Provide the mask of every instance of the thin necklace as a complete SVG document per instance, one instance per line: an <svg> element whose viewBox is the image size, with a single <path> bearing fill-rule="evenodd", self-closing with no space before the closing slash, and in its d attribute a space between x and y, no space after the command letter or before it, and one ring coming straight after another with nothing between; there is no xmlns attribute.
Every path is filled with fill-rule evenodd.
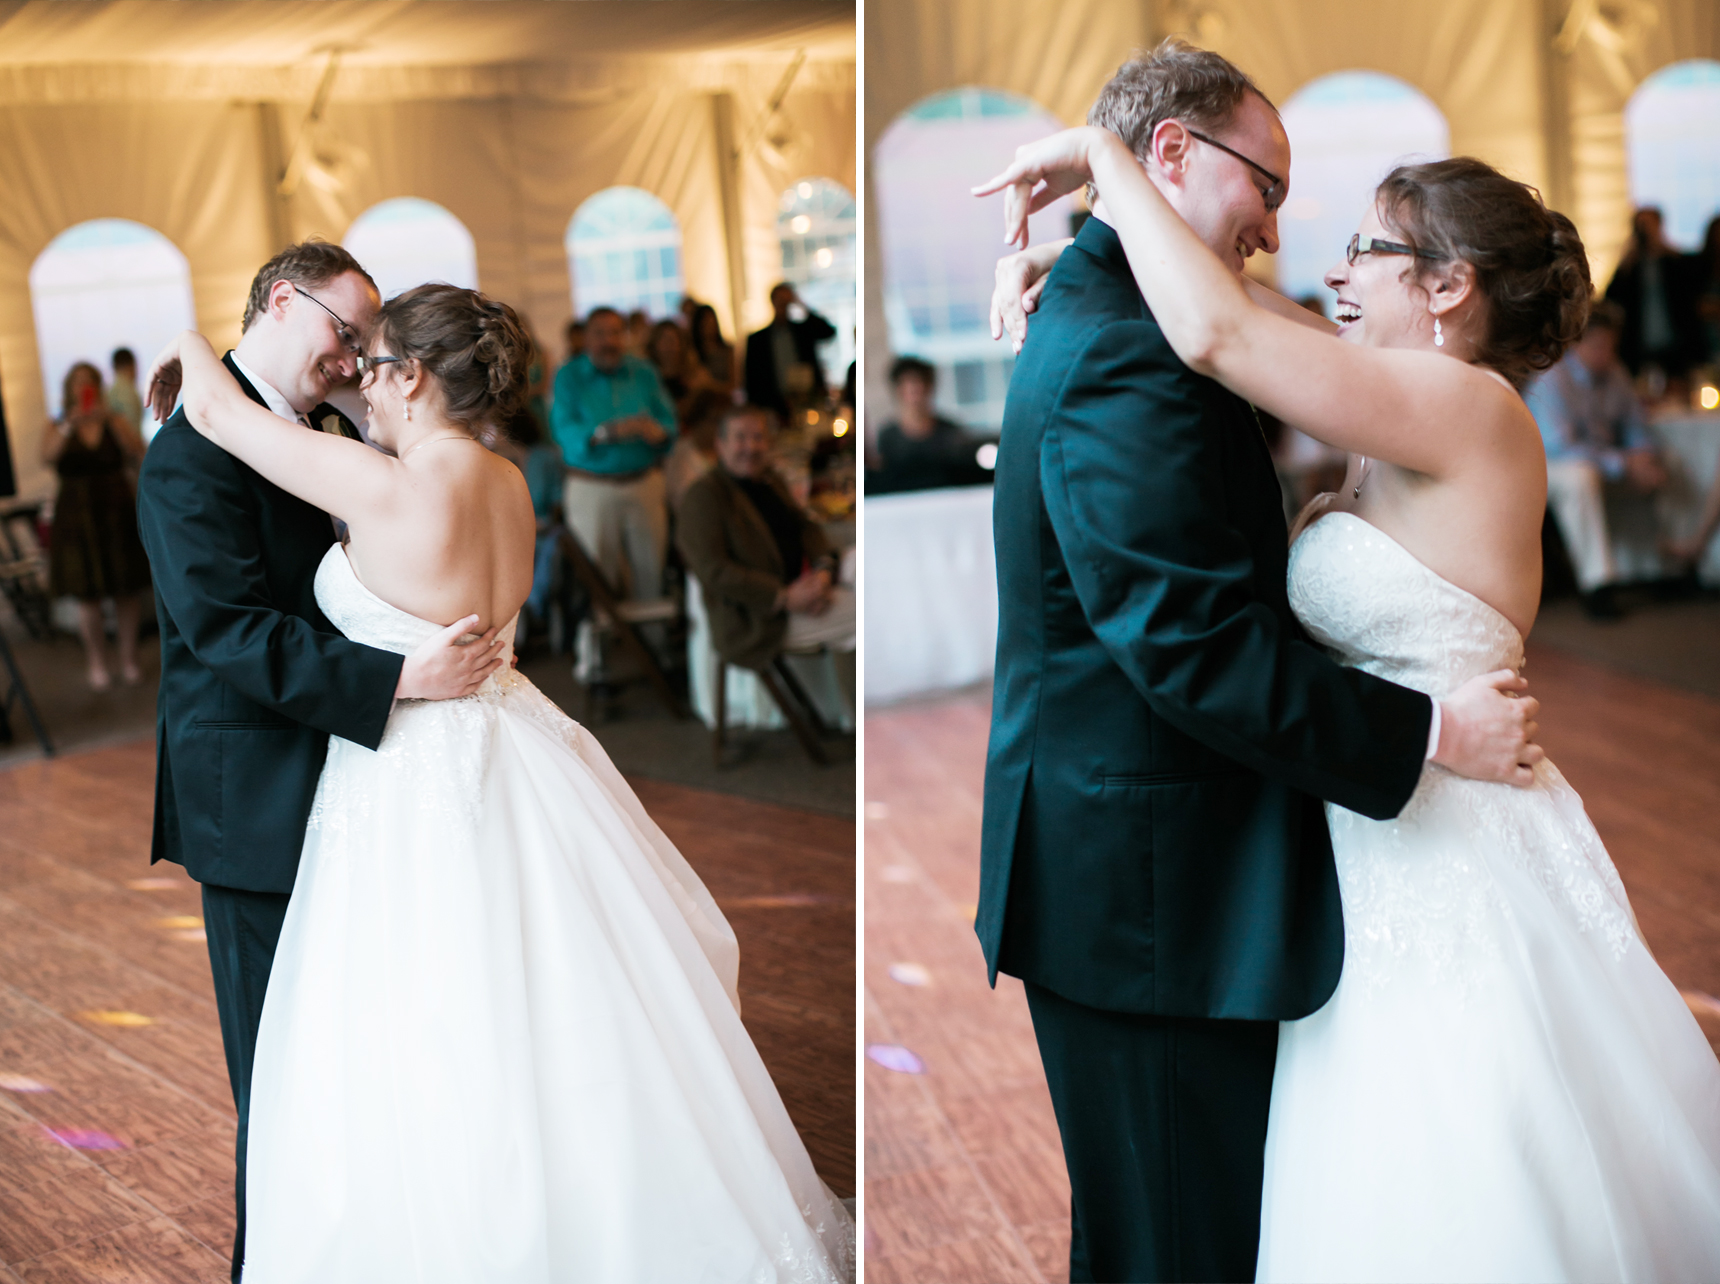
<svg viewBox="0 0 1720 1284"><path fill-rule="evenodd" d="M1359 498L1359 494L1369 470L1369 460L1365 457L1361 457L1358 480L1353 489L1352 494L1353 499Z"/></svg>
<svg viewBox="0 0 1720 1284"><path fill-rule="evenodd" d="M402 463L423 446L442 440L459 440L472 441L473 439L462 434L449 434L441 436L428 438L418 443L399 456Z"/></svg>

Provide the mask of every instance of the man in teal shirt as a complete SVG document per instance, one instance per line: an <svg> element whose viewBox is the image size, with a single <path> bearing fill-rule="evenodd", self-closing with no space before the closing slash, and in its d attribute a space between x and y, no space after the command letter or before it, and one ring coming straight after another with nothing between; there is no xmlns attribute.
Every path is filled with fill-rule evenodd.
<svg viewBox="0 0 1720 1284"><path fill-rule="evenodd" d="M564 487L564 506L569 527L611 583L636 600L660 597L667 536L667 510L660 462L671 447L676 430L675 411L652 365L625 352L625 321L615 309L599 306L586 317L586 351L567 362L556 375L551 416L552 432L568 469Z"/></svg>

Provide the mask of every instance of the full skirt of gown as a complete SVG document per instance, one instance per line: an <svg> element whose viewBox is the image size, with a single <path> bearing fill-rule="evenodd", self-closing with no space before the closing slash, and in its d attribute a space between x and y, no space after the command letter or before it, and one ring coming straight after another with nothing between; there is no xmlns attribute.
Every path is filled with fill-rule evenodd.
<svg viewBox="0 0 1720 1284"><path fill-rule="evenodd" d="M707 889L647 814L593 737L509 668L473 698L398 704L377 751L332 739L269 986L257 1047L249 1120L246 1281L530 1284L837 1281L852 1278L853 1220L819 1179L738 1014L736 940ZM399 651L411 650L436 627L390 607L361 587L337 545L318 572L318 602L348 637Z"/></svg>

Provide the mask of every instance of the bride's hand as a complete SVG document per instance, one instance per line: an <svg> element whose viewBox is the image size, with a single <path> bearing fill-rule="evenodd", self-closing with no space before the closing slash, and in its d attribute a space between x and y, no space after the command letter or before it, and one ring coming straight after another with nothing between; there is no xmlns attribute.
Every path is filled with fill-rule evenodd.
<svg viewBox="0 0 1720 1284"><path fill-rule="evenodd" d="M180 392L182 381L182 365L180 355L180 346L184 333L175 337L155 359L145 381L145 403L149 405L157 423L165 423L172 414Z"/></svg>
<svg viewBox="0 0 1720 1284"><path fill-rule="evenodd" d="M1094 153L1103 148L1123 145L1117 136L1101 128L1083 125L1019 147L1014 162L997 176L972 189L974 195L983 197L999 191L1005 191L1005 242L1023 249L1027 245L1029 215L1085 185L1091 179Z"/></svg>
<svg viewBox="0 0 1720 1284"><path fill-rule="evenodd" d="M1002 338L1006 331L1010 335L1015 353L1020 353L1027 331L1027 314L1035 310L1050 273L1062 251L1073 242L1066 240L1032 247L1001 258L996 265L994 290L990 311L990 329L993 340Z"/></svg>

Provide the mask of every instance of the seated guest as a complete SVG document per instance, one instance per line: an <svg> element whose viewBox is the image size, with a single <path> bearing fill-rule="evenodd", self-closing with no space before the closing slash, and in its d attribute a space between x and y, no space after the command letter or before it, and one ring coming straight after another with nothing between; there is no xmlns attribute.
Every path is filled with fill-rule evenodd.
<svg viewBox="0 0 1720 1284"><path fill-rule="evenodd" d="M783 424L789 421L792 407L823 401L828 392L817 355L818 345L836 336L836 330L826 319L804 307L792 285L780 282L769 293L774 316L770 325L748 337L745 359L745 389L748 402L771 409ZM792 312L797 309L805 313L804 319L793 320Z"/></svg>
<svg viewBox="0 0 1720 1284"><path fill-rule="evenodd" d="M782 651L827 646L837 655L839 679L846 699L852 707L856 629L855 600L852 590L834 583L838 560L821 528L794 503L787 486L769 462L773 435L769 414L755 405L728 409L719 423L716 440L718 464L688 489L678 514L677 545L688 568L701 586L713 647L727 662L757 670L769 665Z"/></svg>
<svg viewBox="0 0 1720 1284"><path fill-rule="evenodd" d="M557 372L551 411L552 434L567 466L563 497L565 522L602 574L624 596L645 601L661 596L667 536L667 515L661 460L670 450L676 429L675 413L652 366L644 360L626 354L626 323L614 308L598 307L586 317L586 351ZM602 666L589 620L580 626L577 673L582 681L594 680Z"/></svg>
<svg viewBox="0 0 1720 1284"><path fill-rule="evenodd" d="M1620 359L1633 377L1648 367L1658 367L1668 379L1679 379L1703 360L1707 341L1700 315L1700 261L1682 254L1664 240L1660 209L1646 207L1636 210L1630 239L1604 296L1622 309L1618 341Z"/></svg>
<svg viewBox="0 0 1720 1284"><path fill-rule="evenodd" d="M866 478L866 492L873 494L992 483L993 473L979 465L976 454L984 442L960 425L936 414L933 408L936 374L934 367L915 356L899 357L891 366L890 379L897 416L879 432L876 445L879 467Z"/></svg>
<svg viewBox="0 0 1720 1284"><path fill-rule="evenodd" d="M1597 618L1616 618L1620 613L1614 589L1617 578L1607 524L1607 493L1649 495L1666 485L1668 476L1645 424L1642 409L1630 379L1617 358L1624 317L1617 306L1604 302L1595 305L1583 336L1558 363L1538 377L1526 391L1526 400L1540 427L1548 459L1548 504L1569 552L1586 609Z"/></svg>

